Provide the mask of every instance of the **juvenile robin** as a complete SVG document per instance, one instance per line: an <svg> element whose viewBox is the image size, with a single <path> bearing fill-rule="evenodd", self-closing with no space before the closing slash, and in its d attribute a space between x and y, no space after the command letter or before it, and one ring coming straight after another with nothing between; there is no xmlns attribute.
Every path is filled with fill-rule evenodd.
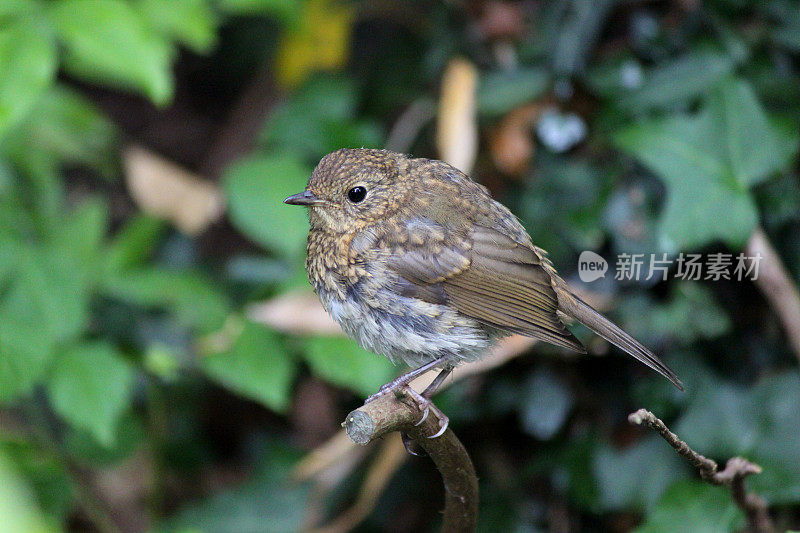
<svg viewBox="0 0 800 533"><path fill-rule="evenodd" d="M326 310L362 348L415 368L382 387L367 402L410 381L430 369L442 369L434 381L421 395L409 390L428 415L429 398L456 365L481 358L495 339L515 332L583 353L587 352L582 344L566 327L560 314L572 317L683 389L680 379L656 355L573 293L513 214L505 206L492 199L487 189L445 162L410 157L387 150L341 149L325 156L313 172L304 191L286 198L285 204L308 206L311 228L308 236L306 265L308 277ZM441 421L440 435L446 429L448 419L439 413Z"/></svg>

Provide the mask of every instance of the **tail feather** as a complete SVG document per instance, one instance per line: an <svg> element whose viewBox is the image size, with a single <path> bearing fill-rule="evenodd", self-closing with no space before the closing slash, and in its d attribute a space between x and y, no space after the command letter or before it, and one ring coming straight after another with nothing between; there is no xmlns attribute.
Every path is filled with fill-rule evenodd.
<svg viewBox="0 0 800 533"><path fill-rule="evenodd" d="M574 294L570 293L565 295L559 294L559 308L567 315L579 321L597 334L626 352L670 381L680 390L684 390L682 382L672 370L668 367L652 352L635 339Z"/></svg>

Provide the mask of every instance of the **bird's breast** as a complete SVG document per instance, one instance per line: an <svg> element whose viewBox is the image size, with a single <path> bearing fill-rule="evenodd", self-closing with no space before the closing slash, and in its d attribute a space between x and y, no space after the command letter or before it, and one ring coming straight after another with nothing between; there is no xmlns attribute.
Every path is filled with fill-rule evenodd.
<svg viewBox="0 0 800 533"><path fill-rule="evenodd" d="M454 364L479 358L485 351L491 341L491 334L484 326L446 306L400 295L393 291L391 285L382 285L374 275L347 286L343 290L329 291L323 288L317 290L321 303L347 334L366 350L385 356L395 362L403 362L410 366L419 366L441 356L451 356Z"/></svg>

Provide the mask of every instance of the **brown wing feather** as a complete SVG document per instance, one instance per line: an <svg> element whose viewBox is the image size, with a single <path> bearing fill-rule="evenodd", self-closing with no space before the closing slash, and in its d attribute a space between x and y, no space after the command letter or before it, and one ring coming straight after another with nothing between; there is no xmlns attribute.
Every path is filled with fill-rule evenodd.
<svg viewBox="0 0 800 533"><path fill-rule="evenodd" d="M465 315L496 328L533 337L578 351L585 351L582 345L563 324L557 315L558 301L547 271L541 266L541 260L532 248L516 242L494 229L476 226L470 232L466 239L458 240L460 245L436 246L437 253L431 253L432 246L405 247L405 253L390 255L387 265L410 284L404 293L429 294L414 288L419 285L441 288L448 303ZM418 225L415 231L422 231ZM441 234L441 226L436 228ZM442 295L438 289L435 294Z"/></svg>

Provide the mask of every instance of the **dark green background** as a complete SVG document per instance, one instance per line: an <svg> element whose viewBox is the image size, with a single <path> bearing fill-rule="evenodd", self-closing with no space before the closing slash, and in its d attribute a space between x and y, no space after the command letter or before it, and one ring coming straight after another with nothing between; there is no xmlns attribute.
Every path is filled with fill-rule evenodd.
<svg viewBox="0 0 800 533"><path fill-rule="evenodd" d="M481 144L473 174L516 212L565 277L576 281L578 253L594 249L613 264L618 253L740 253L755 228L762 227L796 284L800 271L800 189L797 160L800 107L800 2L690 1L351 2L342 65L309 73L297 86L279 88L274 57L284 36L315 25L306 3L271 0L4 0L0 5L0 481L0 531L295 531L307 516L334 517L351 503L365 475L365 465L353 469L322 499L288 478L294 463L336 431L345 414L397 370L340 337L288 335L247 320L246 306L307 287L303 270L306 215L279 202L301 188L321 155L341 147L383 147L396 120L411 104L435 112L443 72L451 58L464 56L478 68L477 115ZM587 287L608 301L609 315L664 357L687 384L686 394L612 350L608 356L571 357L544 345L487 374L458 383L436 398L476 463L481 489L480 522L482 531L731 531L745 523L726 490L706 484L657 436L626 424L626 415L642 406L652 410L696 450L721 462L740 454L765 468L746 483L768 501L778 527L800 528L800 374L780 320L753 282L676 280L674 268L667 282L616 282L611 275ZM136 207L122 179L121 150L132 142L143 146L218 184L228 204L225 218L191 237ZM539 140L533 124L523 133L534 141L534 157L517 177L501 173L492 160L491 136L506 114L534 101L580 116L589 133L573 149L558 153ZM428 460L413 458L400 469L359 531L437 529L443 488ZM488 38L483 23L500 7L524 22L504 36ZM407 151L435 158L434 121L428 121ZM595 355L608 348L583 329L574 329ZM512 49L517 65L503 65L497 47ZM228 150L220 139L232 132L240 141ZM229 341L216 349L208 340L221 333ZM315 2L323 14L337 3Z"/></svg>

